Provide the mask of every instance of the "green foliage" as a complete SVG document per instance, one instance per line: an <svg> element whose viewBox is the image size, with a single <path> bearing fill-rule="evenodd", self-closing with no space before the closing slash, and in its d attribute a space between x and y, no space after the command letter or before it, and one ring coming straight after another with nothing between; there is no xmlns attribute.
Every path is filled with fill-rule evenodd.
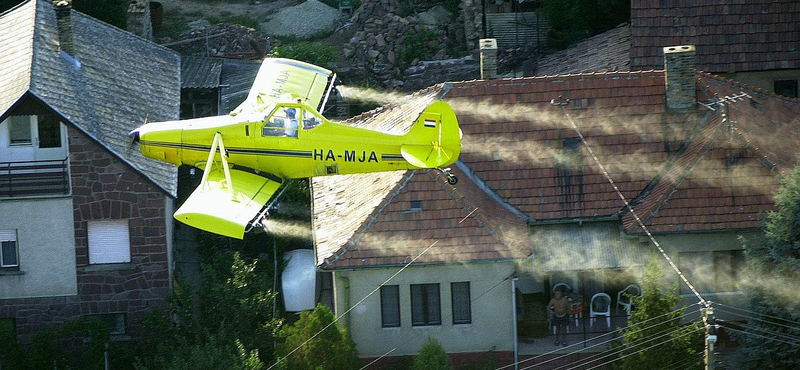
<svg viewBox="0 0 800 370"><path fill-rule="evenodd" d="M125 29L127 20L126 12L129 1L127 0L73 0L73 8L76 10L122 29Z"/></svg>
<svg viewBox="0 0 800 370"><path fill-rule="evenodd" d="M276 358L280 360L279 368L289 370L304 370L309 369L332 370L347 370L360 368L360 361L357 356L354 343L345 329L340 330L334 323L335 318L330 309L326 306L320 304L312 311L302 311L299 320L290 326L285 326L281 331L281 335L285 340L276 347Z"/></svg>
<svg viewBox="0 0 800 370"><path fill-rule="evenodd" d="M786 343L785 338L800 338L800 297L796 290L796 284L800 279L800 165L793 170L775 199L777 209L767 215L763 236L754 240L744 240L748 266L747 270L748 280L743 286L749 302L749 309L754 313L749 320L744 333L738 336L741 344L742 366L747 369L800 369L800 347Z"/></svg>
<svg viewBox="0 0 800 370"><path fill-rule="evenodd" d="M31 369L44 369L57 367L61 369L103 369L104 363L104 352L109 341L109 334L107 324L100 320L94 318L82 317L55 328L41 330L34 334L26 356L27 367ZM83 348L84 339L88 339L88 344Z"/></svg>
<svg viewBox="0 0 800 370"><path fill-rule="evenodd" d="M307 42L299 41L297 42L289 43L276 46L268 56L294 59L299 60L319 66L327 68L331 68L331 63L339 56L336 47L322 43L314 42Z"/></svg>
<svg viewBox="0 0 800 370"><path fill-rule="evenodd" d="M171 315L164 312L156 311L150 314L144 323L149 335L143 343L137 367L141 369L182 369L187 353L208 354L197 358L192 368L208 368L257 369L264 363L272 360L272 345L280 322L274 315L273 273L271 264L245 257L242 253L234 251L223 239L209 237L201 240L201 265L203 281L198 293L179 276L170 300Z"/></svg>
<svg viewBox="0 0 800 370"><path fill-rule="evenodd" d="M434 338L429 336L420 349L419 352L414 361L413 370L446 370L453 369L450 360L441 344Z"/></svg>
<svg viewBox="0 0 800 370"><path fill-rule="evenodd" d="M636 309L632 311L629 326L621 330L624 341L619 355L620 359L617 369L626 370L654 369L678 364L688 358L696 356L703 343L702 323L698 321L689 325L682 325L681 320L686 308L678 308L682 298L677 294L677 283L666 289L661 284L663 273L661 266L653 257L645 268L642 283L642 295L630 297ZM701 368L701 363L696 368Z"/></svg>
<svg viewBox="0 0 800 370"><path fill-rule="evenodd" d="M0 357L2 360L3 367L10 369L23 369L25 360L24 354L20 345L17 340L15 327L13 319L0 319Z"/></svg>
<svg viewBox="0 0 800 370"><path fill-rule="evenodd" d="M548 44L554 48L562 49L577 41L609 30L622 23L630 21L630 0L543 0L542 12L552 28L548 33Z"/></svg>
<svg viewBox="0 0 800 370"><path fill-rule="evenodd" d="M421 59L435 54L439 46L437 33L427 28L423 28L418 31L409 31L404 35L405 39L405 44L401 52L401 59L406 62L409 62L415 59Z"/></svg>

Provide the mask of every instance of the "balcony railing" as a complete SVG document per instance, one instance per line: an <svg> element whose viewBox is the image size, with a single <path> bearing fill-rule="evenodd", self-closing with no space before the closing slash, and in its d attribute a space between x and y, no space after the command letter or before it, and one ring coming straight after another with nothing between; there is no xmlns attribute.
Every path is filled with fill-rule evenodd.
<svg viewBox="0 0 800 370"><path fill-rule="evenodd" d="M67 159L61 160L27 161L13 162L0 162L0 197L24 197L65 194L70 193Z"/></svg>

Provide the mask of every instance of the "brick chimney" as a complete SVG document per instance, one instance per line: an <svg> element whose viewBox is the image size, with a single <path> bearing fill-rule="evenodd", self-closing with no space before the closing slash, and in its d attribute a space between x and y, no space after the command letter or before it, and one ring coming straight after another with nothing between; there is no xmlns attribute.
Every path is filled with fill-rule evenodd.
<svg viewBox="0 0 800 370"><path fill-rule="evenodd" d="M480 59L481 79L485 80L487 79L496 78L498 73L497 68L497 39L480 39L479 43L480 49Z"/></svg>
<svg viewBox="0 0 800 370"><path fill-rule="evenodd" d="M151 19L151 4L150 0L132 0L127 9L127 16L126 29L133 34L152 41L153 37L153 27Z"/></svg>
<svg viewBox="0 0 800 370"><path fill-rule="evenodd" d="M67 0L55 0L53 3L56 15L57 23L57 30L59 43L61 52L68 54L72 58L76 58L75 50L73 30L71 15L71 2Z"/></svg>
<svg viewBox="0 0 800 370"><path fill-rule="evenodd" d="M694 45L663 47L665 61L666 104L668 109L675 110L691 110L696 107L695 76L695 56L696 54Z"/></svg>

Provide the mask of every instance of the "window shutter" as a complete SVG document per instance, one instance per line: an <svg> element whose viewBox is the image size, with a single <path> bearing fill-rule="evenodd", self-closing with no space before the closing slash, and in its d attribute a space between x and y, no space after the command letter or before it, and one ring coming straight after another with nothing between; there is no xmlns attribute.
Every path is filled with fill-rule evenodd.
<svg viewBox="0 0 800 370"><path fill-rule="evenodd" d="M89 259L89 264L122 263L130 262L130 251L129 228L127 220L110 220L108 221L92 221L88 222L88 237Z"/></svg>

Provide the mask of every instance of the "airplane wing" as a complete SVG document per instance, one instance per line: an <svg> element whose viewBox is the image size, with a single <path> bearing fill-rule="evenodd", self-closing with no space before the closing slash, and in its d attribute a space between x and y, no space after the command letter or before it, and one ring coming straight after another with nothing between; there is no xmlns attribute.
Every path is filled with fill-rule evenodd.
<svg viewBox="0 0 800 370"><path fill-rule="evenodd" d="M319 110L323 99L327 94L333 82L334 75L330 70L300 61L280 58L266 58L260 68L246 100L231 113L236 114L253 112L267 106L283 95L288 94L299 96L311 106Z"/></svg>
<svg viewBox="0 0 800 370"><path fill-rule="evenodd" d="M179 221L188 225L218 234L235 238L242 239L247 225L261 210L280 186L280 183L252 173L235 169L229 169L229 181L224 169L219 166L210 166L204 174L204 180L175 213L174 217Z"/></svg>

